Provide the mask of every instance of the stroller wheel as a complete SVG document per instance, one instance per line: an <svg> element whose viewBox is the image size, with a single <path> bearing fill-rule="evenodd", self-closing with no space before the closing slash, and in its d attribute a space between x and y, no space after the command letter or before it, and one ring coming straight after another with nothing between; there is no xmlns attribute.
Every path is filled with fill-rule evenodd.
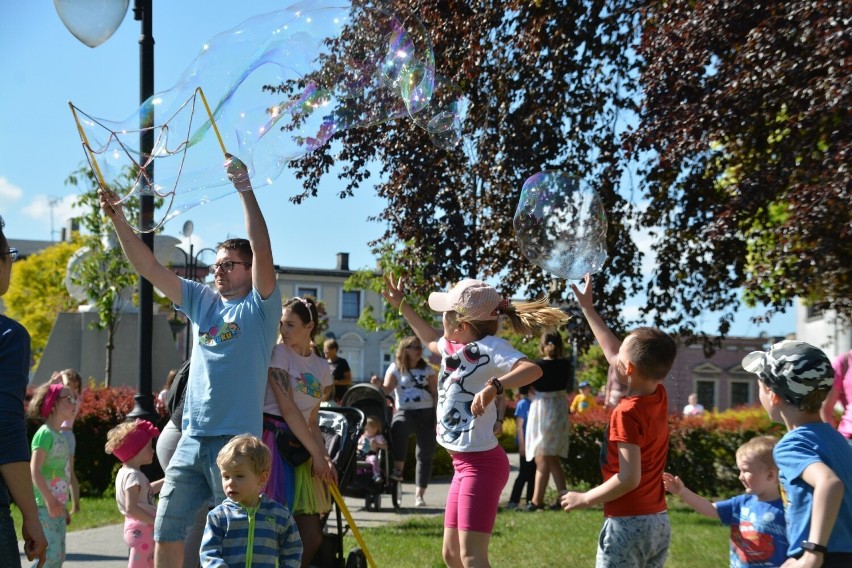
<svg viewBox="0 0 852 568"><path fill-rule="evenodd" d="M374 496L374 511L378 513L381 509L381 497L382 499L381 493L376 493Z"/></svg>
<svg viewBox="0 0 852 568"><path fill-rule="evenodd" d="M392 500L392 504L395 509L399 509L402 504L402 483L395 480L390 480L390 491Z"/></svg>

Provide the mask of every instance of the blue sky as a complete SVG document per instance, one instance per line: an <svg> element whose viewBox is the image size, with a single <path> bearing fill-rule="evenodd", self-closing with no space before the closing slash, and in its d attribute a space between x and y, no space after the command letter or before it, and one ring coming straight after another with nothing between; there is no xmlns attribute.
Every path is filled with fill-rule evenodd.
<svg viewBox="0 0 852 568"><path fill-rule="evenodd" d="M51 220L57 232L69 216L76 189L64 185L65 178L83 163L84 157L67 101L99 117L123 120L139 107L139 27L130 10L115 35L97 48L86 47L66 30L50 1L0 2L0 211L6 222L6 234L13 238L51 240ZM367 191L341 202L336 196L337 182L329 178L320 189L320 196L296 207L285 199L297 191L295 178L286 171L271 185L256 192L269 226L277 265L333 269L337 252L349 252L351 268L375 266L367 241L380 236L383 227L366 219L381 210L385 202ZM153 0L153 33L155 40L155 92L171 89L207 40L253 16L282 9L291 2L259 0L240 2L217 0ZM237 197L233 195L193 209L169 222L164 233L178 237L184 220L193 220L198 246L210 245L228 236L245 235ZM784 315L768 325L756 326L748 321L748 312L742 312L733 334L755 335L763 331L779 336L794 331L792 314ZM708 317L708 332L714 320Z"/></svg>

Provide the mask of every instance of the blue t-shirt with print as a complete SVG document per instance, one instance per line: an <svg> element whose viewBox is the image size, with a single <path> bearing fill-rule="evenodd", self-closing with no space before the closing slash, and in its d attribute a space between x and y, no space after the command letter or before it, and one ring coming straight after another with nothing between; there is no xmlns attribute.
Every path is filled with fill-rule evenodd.
<svg viewBox="0 0 852 568"><path fill-rule="evenodd" d="M730 568L779 567L786 561L788 544L786 534L786 527L782 500L761 501L755 495L743 494L714 504L722 523L731 527L730 558Z"/></svg>
<svg viewBox="0 0 852 568"><path fill-rule="evenodd" d="M774 448L773 457L778 467L785 504L785 516L787 520L788 556L799 556L803 551L801 543L809 539L814 489L801 476L807 467L817 462L825 463L844 484L844 492L837 518L827 544L829 552L852 552L852 449L846 439L829 424L820 422L802 424L785 434Z"/></svg>
<svg viewBox="0 0 852 568"><path fill-rule="evenodd" d="M282 308L280 291L277 286L265 301L254 287L245 297L235 300L224 300L220 294L203 284L181 279L182 306L177 306L193 323L194 344L182 420L182 431L193 436L217 436L250 433L259 437L262 433L262 407L271 352L275 342Z"/></svg>

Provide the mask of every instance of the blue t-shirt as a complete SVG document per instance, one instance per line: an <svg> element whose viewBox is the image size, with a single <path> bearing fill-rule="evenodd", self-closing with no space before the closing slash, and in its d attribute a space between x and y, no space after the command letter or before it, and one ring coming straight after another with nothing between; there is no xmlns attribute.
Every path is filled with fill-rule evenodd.
<svg viewBox="0 0 852 568"><path fill-rule="evenodd" d="M761 501L755 495L743 494L714 504L722 523L731 528L730 568L763 567L779 567L786 561L788 548L783 503L780 498L772 501Z"/></svg>
<svg viewBox="0 0 852 568"><path fill-rule="evenodd" d="M802 553L801 543L809 539L814 488L802 479L802 473L813 463L822 462L840 478L845 486L839 513L827 545L829 552L852 552L852 449L846 439L827 423L816 422L801 425L786 433L775 447L773 454L780 471L782 494L785 504L785 516L787 520L788 556L796 556Z"/></svg>
<svg viewBox="0 0 852 568"><path fill-rule="evenodd" d="M27 437L24 413L24 400L26 388L29 381L30 349L30 337L26 329L19 323L0 314L0 433L0 465L11 463L30 461L30 446ZM0 505L9 505L10 500L8 490L2 475L0 475Z"/></svg>
<svg viewBox="0 0 852 568"><path fill-rule="evenodd" d="M526 396L517 403L514 414L516 420L521 419L525 420L522 426L516 433L516 439L518 442L525 437L525 433L531 402Z"/></svg>
<svg viewBox="0 0 852 568"><path fill-rule="evenodd" d="M270 357L276 338L282 307L280 291L277 286L265 301L254 287L247 296L237 300L225 300L215 291L203 284L181 279L182 306L177 306L193 323L194 343L182 422L182 432L194 436L218 436L250 433L259 437L262 433L262 409Z"/></svg>

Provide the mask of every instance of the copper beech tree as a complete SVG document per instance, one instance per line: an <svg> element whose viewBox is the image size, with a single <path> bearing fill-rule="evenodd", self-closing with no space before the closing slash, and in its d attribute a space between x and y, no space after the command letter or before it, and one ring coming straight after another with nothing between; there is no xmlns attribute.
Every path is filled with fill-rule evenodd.
<svg viewBox="0 0 852 568"><path fill-rule="evenodd" d="M797 293L849 314L849 108L849 1L750 2L743 0L691 2L597 1L393 0L386 7L400 15L415 14L427 30L434 49L436 72L458 86L470 101L460 146L449 152L432 144L427 133L407 118L338 133L331 143L292 164L305 187L294 202L315 194L321 179L333 170L345 184L341 198L372 190L387 200L387 207L370 218L387 228L374 245L398 271L414 275L409 288L421 295L465 277L493 278L507 295L549 293L556 301L573 299L564 282L548 275L522 257L513 237L512 218L524 179L543 169L559 169L589 180L604 202L608 216L608 261L595 283L596 302L604 318L620 332L628 322L621 308L646 290L646 314L660 327L689 335L707 310L724 311L717 330L724 335L743 297L773 309L785 307ZM355 50L357 32L340 36L324 72L341 71ZM649 274L642 274L638 239L655 241L656 265ZM591 340L581 317L568 324L580 331L581 348ZM283 93L295 85L272 86Z"/></svg>

